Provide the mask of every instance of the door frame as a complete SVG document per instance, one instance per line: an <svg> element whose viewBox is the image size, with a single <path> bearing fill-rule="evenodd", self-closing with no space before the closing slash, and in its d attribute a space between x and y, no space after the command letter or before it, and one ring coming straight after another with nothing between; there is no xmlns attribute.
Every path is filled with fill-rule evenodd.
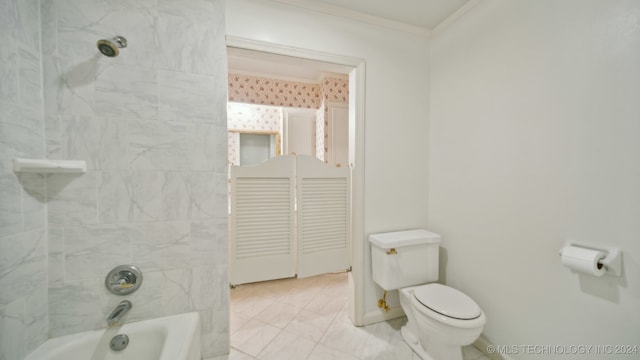
<svg viewBox="0 0 640 360"><path fill-rule="evenodd" d="M349 159L352 170L351 199L351 251L350 255L351 267L348 278L348 308L349 318L355 326L364 326L364 210L365 157L364 153L365 145L365 61L361 59L318 51L259 41L227 35L226 40L227 47L258 51L348 66L352 68L349 74Z"/></svg>

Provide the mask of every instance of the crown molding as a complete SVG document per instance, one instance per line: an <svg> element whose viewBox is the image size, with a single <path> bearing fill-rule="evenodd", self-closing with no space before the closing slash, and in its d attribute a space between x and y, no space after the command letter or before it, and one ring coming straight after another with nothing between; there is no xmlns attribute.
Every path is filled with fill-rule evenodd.
<svg viewBox="0 0 640 360"><path fill-rule="evenodd" d="M273 1L309 10L362 22L412 34L422 36L427 38L431 36L431 30L425 28L385 18L372 15L330 4L317 2L312 0L271 0Z"/></svg>
<svg viewBox="0 0 640 360"><path fill-rule="evenodd" d="M433 28L430 35L435 36L440 33L449 26L470 10L479 4L483 0L469 0L461 7L441 22Z"/></svg>

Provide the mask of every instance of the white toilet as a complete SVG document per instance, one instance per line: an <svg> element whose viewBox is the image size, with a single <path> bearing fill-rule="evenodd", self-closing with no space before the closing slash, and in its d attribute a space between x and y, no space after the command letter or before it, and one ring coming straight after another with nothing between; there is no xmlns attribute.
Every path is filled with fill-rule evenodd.
<svg viewBox="0 0 640 360"><path fill-rule="evenodd" d="M439 244L441 239L439 235L425 230L411 230L396 232L373 234L368 237L371 244L373 280L385 290L399 290L401 306L408 318L407 324L401 328L402 337L423 360L462 360L462 346L471 344L479 337L486 322L486 316L477 304L469 297L460 291L434 282L438 280L439 272Z"/></svg>

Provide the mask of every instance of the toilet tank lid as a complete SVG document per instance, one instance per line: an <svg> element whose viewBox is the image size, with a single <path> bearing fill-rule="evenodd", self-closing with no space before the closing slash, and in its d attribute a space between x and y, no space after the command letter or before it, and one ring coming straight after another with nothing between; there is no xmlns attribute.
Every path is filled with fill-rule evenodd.
<svg viewBox="0 0 640 360"><path fill-rule="evenodd" d="M434 244L440 243L441 239L440 235L434 233L423 229L411 230L373 234L369 235L368 240L374 245L380 248L387 249L399 247L415 245Z"/></svg>

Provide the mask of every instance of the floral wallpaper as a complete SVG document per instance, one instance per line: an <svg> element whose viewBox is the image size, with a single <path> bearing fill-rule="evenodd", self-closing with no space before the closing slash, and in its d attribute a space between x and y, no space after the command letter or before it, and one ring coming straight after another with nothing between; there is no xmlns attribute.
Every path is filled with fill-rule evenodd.
<svg viewBox="0 0 640 360"><path fill-rule="evenodd" d="M308 108L318 108L320 103L321 97L320 84L289 81L244 75L234 74L229 74L228 79L228 87L229 101L289 107Z"/></svg>
<svg viewBox="0 0 640 360"><path fill-rule="evenodd" d="M283 112L281 107L271 106L264 106L248 104L229 102L227 108L227 127L231 130L244 130L267 131L281 131L282 125Z"/></svg>
<svg viewBox="0 0 640 360"><path fill-rule="evenodd" d="M348 78L326 77L318 83L310 83L290 81L230 73L228 77L228 99L230 104L238 103L228 109L229 122L228 129L246 129L270 131L281 131L282 123L282 108L277 121L276 106L318 109L316 124L316 157L324 161L328 158L329 141L329 103L348 103L349 95L349 87ZM249 104L267 105L261 109L256 107L258 114L248 115L248 112L242 113L242 107ZM229 145L230 162L234 163L231 159L236 141L230 138Z"/></svg>
<svg viewBox="0 0 640 360"><path fill-rule="evenodd" d="M348 103L349 94L349 90L348 79L330 78L325 78L322 82L322 91L324 100L331 102Z"/></svg>
<svg viewBox="0 0 640 360"><path fill-rule="evenodd" d="M321 106L324 110L324 115L321 120L319 116L317 121L324 121L324 128L322 129L318 126L316 130L316 134L323 134L323 138L318 138L317 135L316 143L324 147L324 154L320 158L318 148L316 157L327 162L328 160L328 150L331 139L329 139L329 103L348 103L349 94L348 90L349 88L347 79L329 78L325 78L322 83L322 99Z"/></svg>
<svg viewBox="0 0 640 360"><path fill-rule="evenodd" d="M282 135L282 126L283 112L282 107L258 105L229 102L227 106L227 126L228 130L276 131ZM228 160L230 164L239 165L239 132L228 131Z"/></svg>

